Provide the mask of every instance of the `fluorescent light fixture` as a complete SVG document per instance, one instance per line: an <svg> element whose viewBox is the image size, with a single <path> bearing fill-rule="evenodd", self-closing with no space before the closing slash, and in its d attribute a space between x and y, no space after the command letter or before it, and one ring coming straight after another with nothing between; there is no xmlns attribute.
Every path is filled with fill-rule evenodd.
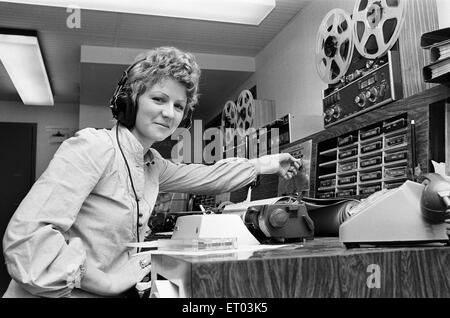
<svg viewBox="0 0 450 318"><path fill-rule="evenodd" d="M77 7L84 9L151 15L215 21L254 25L259 25L262 21L275 7L275 0L134 0L130 1L118 0L39 0L33 0L29 1L25 0L7 0L3 2L10 2L72 8Z"/></svg>
<svg viewBox="0 0 450 318"><path fill-rule="evenodd" d="M20 30L4 29L0 28L0 59L9 75L20 97L25 105L34 105L53 106L54 102L52 92L37 38L37 32Z"/></svg>

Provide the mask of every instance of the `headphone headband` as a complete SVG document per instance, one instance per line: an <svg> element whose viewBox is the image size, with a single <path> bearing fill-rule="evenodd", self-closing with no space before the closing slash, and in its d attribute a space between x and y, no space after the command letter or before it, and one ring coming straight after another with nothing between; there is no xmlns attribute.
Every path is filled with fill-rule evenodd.
<svg viewBox="0 0 450 318"><path fill-rule="evenodd" d="M128 79L128 75L131 69L132 69L139 63L145 60L145 58L135 61L134 63L127 67L127 69L123 72L122 76L118 82L117 86L112 99L111 100L111 105L115 99L116 101L117 96L121 89L122 90Z"/></svg>

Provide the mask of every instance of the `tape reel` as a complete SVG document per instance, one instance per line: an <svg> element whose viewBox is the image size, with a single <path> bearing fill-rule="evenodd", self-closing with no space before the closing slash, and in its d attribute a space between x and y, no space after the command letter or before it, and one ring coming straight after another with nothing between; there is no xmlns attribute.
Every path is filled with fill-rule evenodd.
<svg viewBox="0 0 450 318"><path fill-rule="evenodd" d="M242 136L246 135L248 129L253 126L254 110L254 100L252 95L249 90L243 90L240 94L238 98L236 106L237 108L237 132Z"/></svg>
<svg viewBox="0 0 450 318"><path fill-rule="evenodd" d="M316 68L320 78L327 84L335 84L345 75L350 65L354 49L353 36L353 23L349 14L344 10L336 8L328 12L322 21L318 30L315 54Z"/></svg>
<svg viewBox="0 0 450 318"><path fill-rule="evenodd" d="M373 59L380 57L393 47L398 38L405 19L405 14L406 0L357 0L354 7L353 14L353 36L356 49L364 58Z"/></svg>
<svg viewBox="0 0 450 318"><path fill-rule="evenodd" d="M362 57L373 60L382 56L393 47L399 37L405 19L406 5L407 0L357 0L353 10L352 17L343 9L335 8L328 12L320 25L317 35L315 54L316 68L319 76L326 84L335 84L345 79L346 74L352 61L352 56L355 48Z"/></svg>
<svg viewBox="0 0 450 318"><path fill-rule="evenodd" d="M237 109L236 104L232 101L231 100L226 102L222 112L221 121L221 125L222 129L224 132L225 139L225 143L228 144L232 143L234 139L235 132L237 125Z"/></svg>

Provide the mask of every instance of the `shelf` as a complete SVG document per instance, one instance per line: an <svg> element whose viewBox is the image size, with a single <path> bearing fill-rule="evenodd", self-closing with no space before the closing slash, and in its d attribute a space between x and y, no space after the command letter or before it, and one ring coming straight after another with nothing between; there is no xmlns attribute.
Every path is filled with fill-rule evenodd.
<svg viewBox="0 0 450 318"><path fill-rule="evenodd" d="M353 143L348 145L342 146L338 146L338 148L340 151L345 150L349 149L347 148L352 148L353 145L353 147L356 146L357 148L358 144L358 141L357 141Z"/></svg>
<svg viewBox="0 0 450 318"><path fill-rule="evenodd" d="M331 177L336 176L336 173L329 173L331 174L322 175L317 178L321 179L326 179Z"/></svg>
<svg viewBox="0 0 450 318"><path fill-rule="evenodd" d="M385 133L384 136L386 138L395 136L397 134L401 135L399 134L406 133L407 131L407 127L405 127L388 133Z"/></svg>
<svg viewBox="0 0 450 318"><path fill-rule="evenodd" d="M319 167L330 167L336 165L337 161L338 160L335 160L331 161L319 164Z"/></svg>
<svg viewBox="0 0 450 318"><path fill-rule="evenodd" d="M396 177L392 178L383 178L383 182L386 183L392 182L395 181L407 180L407 177Z"/></svg>
<svg viewBox="0 0 450 318"><path fill-rule="evenodd" d="M364 153L362 153L360 155L360 159L365 159L376 156L378 154L382 154L383 150L382 148L378 149L368 152Z"/></svg>
<svg viewBox="0 0 450 318"><path fill-rule="evenodd" d="M401 160L390 162L384 164L385 167L396 167L397 165L402 166L403 166L407 165L407 161L408 160L405 159Z"/></svg>
<svg viewBox="0 0 450 318"><path fill-rule="evenodd" d="M372 180L363 182L361 181L358 182L358 185L366 187L367 186L373 185L376 184L381 184L383 182L382 179L378 179L376 180Z"/></svg>
<svg viewBox="0 0 450 318"><path fill-rule="evenodd" d="M361 154L359 157L360 160L369 160L369 159L378 157L383 156L383 151L381 150L377 150L379 151L367 152L365 154ZM362 167L363 169L366 167Z"/></svg>
<svg viewBox="0 0 450 318"><path fill-rule="evenodd" d="M379 140L382 140L383 136L381 133L380 135L379 135L366 139L360 141L361 146L364 146L371 143L372 142Z"/></svg>
<svg viewBox="0 0 450 318"><path fill-rule="evenodd" d="M387 148L385 148L381 149L385 152L391 153L392 152L396 152L392 150L397 150L402 149L407 147L407 143L402 143L402 144Z"/></svg>
<svg viewBox="0 0 450 318"><path fill-rule="evenodd" d="M340 189L351 188L356 187L357 183L356 182L354 183L347 184L341 185L337 185L336 188Z"/></svg>
<svg viewBox="0 0 450 318"><path fill-rule="evenodd" d="M358 158L358 155L353 155L353 156L340 159L336 160L337 162L338 160L341 165L349 162L356 161L354 160Z"/></svg>
<svg viewBox="0 0 450 318"><path fill-rule="evenodd" d="M356 174L358 170L356 169L354 170L346 171L342 172L338 172L337 175L340 176L351 174Z"/></svg>
<svg viewBox="0 0 450 318"><path fill-rule="evenodd" d="M332 154L337 153L337 148L332 148L334 149L330 149L320 152L319 155L323 156Z"/></svg>
<svg viewBox="0 0 450 318"><path fill-rule="evenodd" d="M366 167L361 167L357 170L360 172L367 172L372 170L376 170L383 167L383 164L379 164L375 165Z"/></svg>
<svg viewBox="0 0 450 318"><path fill-rule="evenodd" d="M328 186L330 187L326 187L318 188L318 191L322 191L333 190L335 189L335 186Z"/></svg>

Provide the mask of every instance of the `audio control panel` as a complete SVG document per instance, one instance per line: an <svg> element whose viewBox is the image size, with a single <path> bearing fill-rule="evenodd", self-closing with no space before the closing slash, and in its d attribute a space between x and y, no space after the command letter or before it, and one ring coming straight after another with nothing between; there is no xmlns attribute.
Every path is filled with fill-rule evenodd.
<svg viewBox="0 0 450 318"><path fill-rule="evenodd" d="M399 62L398 51L389 51L386 55L376 60L367 60L365 66L355 70L346 75L344 80L347 84L341 87L337 86L332 89L324 91L323 105L324 127L328 127L360 114L398 99L402 99L401 73L399 70Z"/></svg>

